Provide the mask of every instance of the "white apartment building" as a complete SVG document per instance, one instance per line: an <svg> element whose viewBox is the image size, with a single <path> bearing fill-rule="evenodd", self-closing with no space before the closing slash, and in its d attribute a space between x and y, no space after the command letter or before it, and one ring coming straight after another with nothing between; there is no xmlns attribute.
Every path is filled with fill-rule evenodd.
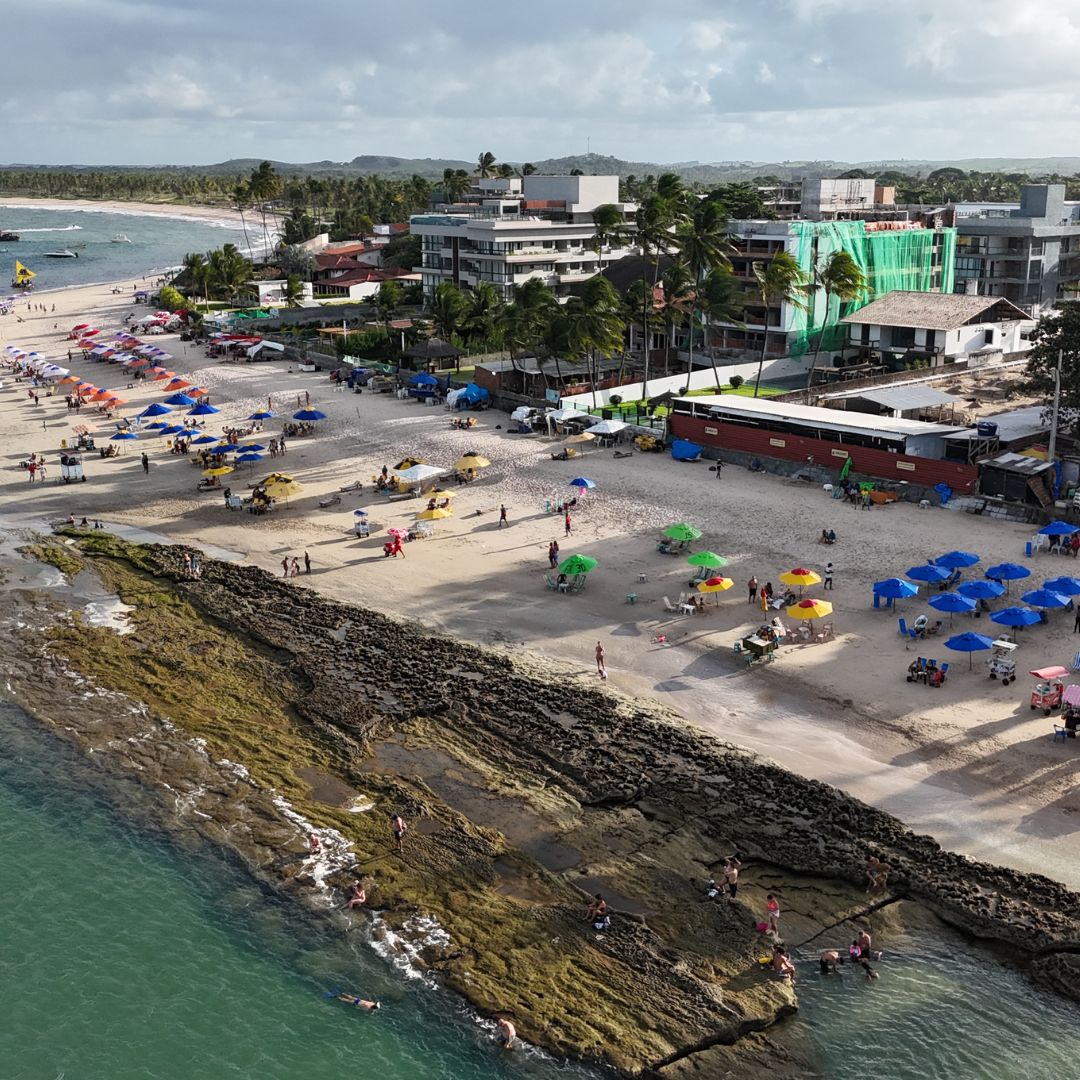
<svg viewBox="0 0 1080 1080"><path fill-rule="evenodd" d="M421 238L422 264L415 269L421 274L426 299L443 280L469 288L484 280L495 286L505 300L510 300L513 287L533 278L539 278L560 297L567 296L572 285L587 280L610 264L638 250L630 241L603 245L598 253L592 215L594 208L609 203L617 206L631 225L637 206L619 201L619 181L617 176L529 176L504 180L480 180L468 203L440 207L438 212L412 216L409 229Z"/></svg>

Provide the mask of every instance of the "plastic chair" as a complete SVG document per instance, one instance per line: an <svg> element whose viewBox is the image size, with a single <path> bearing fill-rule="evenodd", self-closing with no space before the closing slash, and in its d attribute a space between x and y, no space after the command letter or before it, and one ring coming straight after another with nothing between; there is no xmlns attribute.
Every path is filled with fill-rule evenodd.
<svg viewBox="0 0 1080 1080"><path fill-rule="evenodd" d="M1031 546L1032 544L1032 550L1036 552L1042 549L1046 543L1048 538L1044 534L1038 533L1032 537Z"/></svg>
<svg viewBox="0 0 1080 1080"><path fill-rule="evenodd" d="M901 617L898 620L898 631L901 636L909 636L910 632L905 620L905 618ZM1080 654L1078 654L1078 658L1080 658Z"/></svg>

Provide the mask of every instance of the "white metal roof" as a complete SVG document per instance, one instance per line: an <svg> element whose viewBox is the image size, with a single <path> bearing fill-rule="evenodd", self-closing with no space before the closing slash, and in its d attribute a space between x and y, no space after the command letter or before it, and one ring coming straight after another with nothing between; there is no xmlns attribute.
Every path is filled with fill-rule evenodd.
<svg viewBox="0 0 1080 1080"><path fill-rule="evenodd" d="M904 411L941 405L956 404L961 399L929 386L904 386L902 387L870 387L835 396L839 399L856 398L866 400L886 408Z"/></svg>
<svg viewBox="0 0 1080 1080"><path fill-rule="evenodd" d="M676 402L716 406L731 414L744 417L748 420L761 419L777 419L805 425L831 428L835 430L874 434L885 437L904 438L913 436L940 435L964 430L962 425L933 424L912 420L871 415L759 398L755 399L731 395L705 395L701 396L676 398Z"/></svg>

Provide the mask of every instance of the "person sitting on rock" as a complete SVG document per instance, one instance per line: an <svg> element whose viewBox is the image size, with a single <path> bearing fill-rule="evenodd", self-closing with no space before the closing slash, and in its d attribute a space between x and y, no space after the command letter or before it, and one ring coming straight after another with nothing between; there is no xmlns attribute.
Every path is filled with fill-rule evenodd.
<svg viewBox="0 0 1080 1080"><path fill-rule="evenodd" d="M875 856L871 855L868 859L866 865L866 876L868 883L866 893L884 890L890 868Z"/></svg>
<svg viewBox="0 0 1080 1080"><path fill-rule="evenodd" d="M593 928L599 932L610 927L610 917L608 913L608 906L601 893L597 893L587 908L586 918L592 922Z"/></svg>
<svg viewBox="0 0 1080 1080"><path fill-rule="evenodd" d="M771 963L772 969L783 978L789 979L793 984L796 978L796 971L793 963L788 955L784 946L778 944L774 946L773 956Z"/></svg>

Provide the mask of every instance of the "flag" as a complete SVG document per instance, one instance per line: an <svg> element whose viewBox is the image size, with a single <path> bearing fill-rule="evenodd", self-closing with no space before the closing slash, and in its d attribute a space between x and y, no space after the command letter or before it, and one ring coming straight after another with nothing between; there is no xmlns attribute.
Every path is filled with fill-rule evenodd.
<svg viewBox="0 0 1080 1080"><path fill-rule="evenodd" d="M850 471L852 460L850 455L848 455L839 475L839 480L842 481L846 479Z"/></svg>

